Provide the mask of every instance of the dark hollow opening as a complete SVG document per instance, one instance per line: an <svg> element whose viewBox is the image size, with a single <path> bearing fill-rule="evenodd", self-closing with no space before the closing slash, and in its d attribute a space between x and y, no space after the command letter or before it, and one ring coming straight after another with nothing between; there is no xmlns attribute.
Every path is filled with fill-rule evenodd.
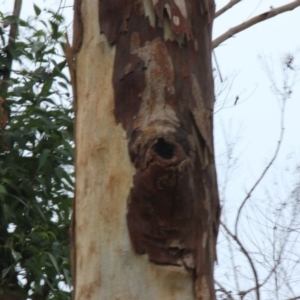
<svg viewBox="0 0 300 300"><path fill-rule="evenodd" d="M158 138L157 143L153 145L153 150L160 156L165 159L171 159L174 155L174 149L175 149L174 145L165 141L164 138Z"/></svg>

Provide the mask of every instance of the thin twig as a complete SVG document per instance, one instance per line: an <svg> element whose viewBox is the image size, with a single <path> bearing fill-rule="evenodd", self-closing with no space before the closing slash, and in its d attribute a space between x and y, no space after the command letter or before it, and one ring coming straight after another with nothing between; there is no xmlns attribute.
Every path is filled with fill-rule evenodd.
<svg viewBox="0 0 300 300"><path fill-rule="evenodd" d="M217 38L212 42L212 47L213 49L217 47L222 43L234 35L258 23L266 20L276 16L277 15L294 9L300 6L300 0L296 0L280 7L272 9L266 12L252 18L247 21L232 28L227 31Z"/></svg>
<svg viewBox="0 0 300 300"><path fill-rule="evenodd" d="M219 66L217 58L214 49L212 52L213 56L216 66L217 71L220 79L220 82L223 83L223 79Z"/></svg>
<svg viewBox="0 0 300 300"><path fill-rule="evenodd" d="M223 222L219 223L222 225L225 230L239 246L241 251L246 257L248 260L253 273L255 282L255 286L256 296L257 300L260 300L260 289L259 291L260 286L258 276L257 271L248 251L245 248L237 236L232 233ZM244 296L246 292L244 292L246 291L238 293L242 296Z"/></svg>
<svg viewBox="0 0 300 300"><path fill-rule="evenodd" d="M77 107L76 96L76 71L75 67L74 54L72 46L70 45L67 33L65 35L66 41L64 49L66 60L67 62L70 75L72 88L73 98L74 99L73 102L74 110L75 112Z"/></svg>
<svg viewBox="0 0 300 300"><path fill-rule="evenodd" d="M258 285L259 287L260 288L265 285L268 280L269 280L271 276L274 272L277 267L278 264L276 264L270 271L266 278ZM246 290L240 292L244 295L245 295L257 289L257 286L255 286Z"/></svg>
<svg viewBox="0 0 300 300"><path fill-rule="evenodd" d="M280 131L279 140L273 156L269 163L263 171L261 175L250 190L239 208L236 220L235 227L235 236L238 240L238 224L240 217L242 209L247 201L251 196L252 193L263 178L270 167L272 165L278 154L281 146L284 134L284 128L285 108L287 99L291 96L291 90L290 86L288 82L288 76L289 75L285 74L283 84L284 90L280 91L276 86L276 82L272 80L272 84L277 94L279 94L282 100L281 109L281 127ZM275 280L276 278L276 271L278 266L280 265L285 246L286 246L287 242L288 235L287 234L279 252L278 256L273 258L276 263L270 271L267 277L259 284L259 288L262 286L270 279L271 275L275 273ZM257 284L252 288L242 292L244 294L257 289L258 288ZM284 73L290 70L288 63L285 63L284 68ZM289 227L293 227L294 218L291 222Z"/></svg>
<svg viewBox="0 0 300 300"><path fill-rule="evenodd" d="M274 292L276 296L276 300L278 300L278 294L279 290L278 283L278 278L277 269L275 269L274 276L274 280L275 288ZM273 230L273 236L274 242L272 252L273 257L273 261L276 261L276 253L275 253L277 249L276 248L276 241L277 241L275 236L276 232L277 231Z"/></svg>
<svg viewBox="0 0 300 300"><path fill-rule="evenodd" d="M235 5L239 3L240 2L242 1L240 0L232 0L228 2L228 3L215 13L215 19L224 13Z"/></svg>
<svg viewBox="0 0 300 300"><path fill-rule="evenodd" d="M276 258L274 258L275 264L269 272L269 273L263 281L259 284L259 288L260 288L265 285L268 280L270 279L272 274L275 273L275 272L277 268L280 264L281 262L281 258L283 254L285 245L287 244L287 240L288 236L286 235L285 241L282 243L283 245L281 248L278 256L276 260ZM257 286L255 286L253 287L241 292L245 295L248 294L248 293L257 289Z"/></svg>
<svg viewBox="0 0 300 300"><path fill-rule="evenodd" d="M219 287L219 291L225 293L228 298L228 300L234 300L234 299L231 294L231 292L228 292L218 281L214 280L215 284ZM217 289L216 291L218 291Z"/></svg>
<svg viewBox="0 0 300 300"><path fill-rule="evenodd" d="M286 99L283 100L281 115L281 127L279 139L273 156L268 164L265 168L260 176L247 194L239 208L238 211L235 224L235 235L238 236L238 224L242 210L248 199L251 197L252 193L265 176L267 172L270 168L274 162L278 155L282 142L285 128L284 127L284 119L285 107Z"/></svg>
<svg viewBox="0 0 300 300"><path fill-rule="evenodd" d="M226 167L225 165L224 183L223 187L221 191L222 198L225 199L226 191L228 185L229 175L230 171L231 171L233 166L235 163L232 156L233 151L234 147L234 144L228 142L227 140L227 136L224 131L223 134L225 138L225 142L227 150L226 152L227 154ZM235 281L236 290L240 291L239 278L236 266L235 257L233 251L233 246L232 241L229 235L225 235L226 239L228 243L228 247L230 256L230 260L233 272L234 281ZM227 214L223 212L223 218L225 223L227 224ZM224 130L224 127L221 128Z"/></svg>

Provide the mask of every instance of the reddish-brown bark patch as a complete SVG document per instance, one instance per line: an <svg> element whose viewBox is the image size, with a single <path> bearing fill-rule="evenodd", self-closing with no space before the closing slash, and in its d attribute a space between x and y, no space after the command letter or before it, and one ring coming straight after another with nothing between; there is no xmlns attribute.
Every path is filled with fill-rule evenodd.
<svg viewBox="0 0 300 300"><path fill-rule="evenodd" d="M81 15L81 6L82 0L74 0L74 13L73 32L73 44L72 46L74 54L78 52L80 50L82 42L83 36L83 25Z"/></svg>
<svg viewBox="0 0 300 300"><path fill-rule="evenodd" d="M151 1L155 22L154 27L141 0L108 1L100 0L100 26L108 41L116 45L116 54L114 67L113 82L115 94L115 119L122 124L127 133L129 153L136 170L131 191L128 200L128 211L127 220L130 237L135 251L148 254L151 261L159 264L182 265L195 271L196 285L201 283L201 278L210 276L209 288L213 292L213 267L219 216L219 204L213 153L212 130L212 113L214 98L211 62L211 25L207 21L207 14L213 15L213 1L208 1L211 5L210 11L205 11L205 1L193 0L188 1L170 0ZM173 40L165 40L168 21L173 33Z"/></svg>

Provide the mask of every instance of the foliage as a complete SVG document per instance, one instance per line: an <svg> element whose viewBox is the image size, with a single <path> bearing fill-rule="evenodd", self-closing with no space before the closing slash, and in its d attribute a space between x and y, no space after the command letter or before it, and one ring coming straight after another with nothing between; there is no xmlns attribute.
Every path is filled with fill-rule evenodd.
<svg viewBox="0 0 300 300"><path fill-rule="evenodd" d="M5 24L0 28L0 37L2 45L0 49L0 77L7 66L7 59L9 55L13 58L13 66L8 91L0 90L0 96L4 101L1 115L0 152L0 265L2 274L0 281L0 298L2 299L11 295L12 299L70 299L69 289L70 279L69 236L68 232L73 192L73 115L70 94L70 82L66 75L66 61L61 50L64 40L63 24L64 20L60 14L34 6L36 16L28 21L10 16L5 16L0 12L1 23ZM19 36L12 44L8 39L10 24L19 23Z"/></svg>

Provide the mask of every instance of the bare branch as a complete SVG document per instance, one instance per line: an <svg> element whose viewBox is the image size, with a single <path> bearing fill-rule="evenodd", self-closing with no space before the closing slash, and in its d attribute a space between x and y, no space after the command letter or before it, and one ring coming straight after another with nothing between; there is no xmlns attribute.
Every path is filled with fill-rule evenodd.
<svg viewBox="0 0 300 300"><path fill-rule="evenodd" d="M247 201L251 196L253 191L255 190L258 185L262 180L266 174L269 169L272 165L277 157L279 150L281 146L282 141L284 132L284 128L282 126L281 130L280 137L276 147L275 152L273 156L268 164L265 168L260 176L254 184L250 190L247 194L239 208L237 215L235 226L235 232L237 236L238 230L238 224L241 212L244 206Z"/></svg>
<svg viewBox="0 0 300 300"><path fill-rule="evenodd" d="M212 42L212 48L216 48L217 47L222 43L234 35L258 23L266 20L276 16L277 15L294 9L300 6L300 0L296 0L280 7L273 9L254 17L245 22L234 27L230 29L217 38Z"/></svg>
<svg viewBox="0 0 300 300"><path fill-rule="evenodd" d="M221 83L223 83L223 79L220 68L219 67L218 61L214 50L212 52L214 60L216 65L216 69L218 73L220 80Z"/></svg>
<svg viewBox="0 0 300 300"><path fill-rule="evenodd" d="M10 46L14 44L18 33L18 23L16 22L12 24L11 25L8 44L5 51L7 52L7 57L6 68L1 72L2 78L2 82L0 86L0 89L1 93L6 93L8 89L9 85L9 82L11 71L13 59L9 51ZM21 10L22 2L22 0L15 0L13 14L14 17L19 18Z"/></svg>
<svg viewBox="0 0 300 300"><path fill-rule="evenodd" d="M272 158L271 159L266 167L265 167L260 176L256 181L245 197L240 206L238 210L236 219L235 224L235 235L238 236L238 225L240 218L241 213L243 208L247 201L251 196L253 192L265 176L267 172L273 164L278 155L279 151L280 150L283 138L285 129L284 126L285 110L286 104L287 99L289 98L291 94L291 90L290 89L286 89L288 83L284 81L284 85L285 89L284 92L280 92L276 87L276 85L273 81L272 83L278 94L280 94L282 98L281 117L281 124L279 138L275 151ZM300 0L297 0L297 2L300 2Z"/></svg>
<svg viewBox="0 0 300 300"><path fill-rule="evenodd" d="M279 265L281 262L281 258L283 254L283 249L286 244L286 242L287 236L283 245L284 245L281 249L278 258L274 260L276 262L272 269L269 272L269 273L264 280L260 283L256 282L255 286L252 287L246 290L240 291L239 294L240 295L244 296L248 294L253 291L257 291L258 287L259 289L263 286L264 286L274 273L276 269ZM251 264L252 259L248 253L247 249L243 247L243 246L240 240L230 232L227 226L223 223L221 223L225 230L232 239L240 246L241 250L242 253L245 254L252 268L252 262ZM224 288L222 290L222 287L216 282L217 285L219 285L221 291L225 293L226 292ZM291 300L295 300L298 299L300 300L300 296L299 298L291 298ZM253 272L255 275L254 271Z"/></svg>
<svg viewBox="0 0 300 300"><path fill-rule="evenodd" d="M275 265L270 271L266 278L259 284L259 288L260 288L265 285L268 280L269 280L271 276L275 271L279 263L276 263ZM245 295L257 289L257 286L255 286L253 287L248 289L241 292L244 296Z"/></svg>
<svg viewBox="0 0 300 300"><path fill-rule="evenodd" d="M220 291L221 292L225 294L226 294L228 300L234 300L234 299L231 294L231 292L227 291L218 281L214 280L215 284L220 288L215 290L217 291L216 292Z"/></svg>
<svg viewBox="0 0 300 300"><path fill-rule="evenodd" d="M277 257L278 258L274 258L275 263L271 270L270 269L269 273L264 280L260 283L259 284L259 288L260 288L266 284L267 282L275 272L277 268L281 263L283 254L284 253L284 249L287 244L288 235L285 235L285 238L282 244L282 246ZM245 295L251 292L251 291L255 291L257 288L256 284L255 286L252 287L246 290L240 292L240 294ZM292 224L294 220L293 221L292 219L290 224ZM291 299L295 299L294 298L291 298ZM295 298L296 299L298 299L299 298ZM299 299L299 300L300 300L300 296ZM287 300L289 300L288 298Z"/></svg>
<svg viewBox="0 0 300 300"><path fill-rule="evenodd" d="M74 110L75 112L77 107L76 96L76 73L74 64L74 52L72 47L69 42L68 35L66 32L65 36L66 40L66 44L65 45L64 50L69 71L71 80L72 89L73 95L73 100Z"/></svg>
<svg viewBox="0 0 300 300"><path fill-rule="evenodd" d="M230 0L227 4L215 13L215 18L219 17L221 15L231 8L235 5L239 3L240 2L242 1L240 0Z"/></svg>
<svg viewBox="0 0 300 300"><path fill-rule="evenodd" d="M260 286L257 271L251 257L249 253L243 245L237 236L233 234L223 222L221 222L221 224L225 230L239 246L241 251L246 257L250 265L254 276L255 284L256 299L259 300L260 298ZM240 292L239 295L244 296L247 292L243 291L245 292Z"/></svg>

